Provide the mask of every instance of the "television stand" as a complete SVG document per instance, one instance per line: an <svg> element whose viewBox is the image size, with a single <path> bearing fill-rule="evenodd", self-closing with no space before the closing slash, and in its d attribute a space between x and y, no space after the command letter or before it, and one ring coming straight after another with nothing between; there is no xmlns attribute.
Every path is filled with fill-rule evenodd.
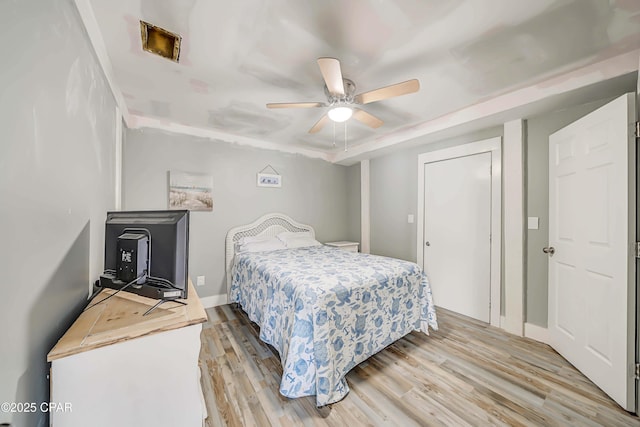
<svg viewBox="0 0 640 427"><path fill-rule="evenodd" d="M90 310L84 311L49 353L46 359L51 362L50 401L72 403L72 411L50 411L50 426L109 426L202 427L207 414L201 389L198 359L201 348L202 323L207 322L207 315L192 283L189 279L187 304L167 305L145 317L140 314L158 302L132 293L122 292ZM105 288L97 298L108 297L113 291Z"/></svg>
<svg viewBox="0 0 640 427"><path fill-rule="evenodd" d="M143 315L144 317L152 312L162 304L166 302L173 302L186 306L187 304L186 302L175 299L161 299L153 306L146 311Z"/></svg>

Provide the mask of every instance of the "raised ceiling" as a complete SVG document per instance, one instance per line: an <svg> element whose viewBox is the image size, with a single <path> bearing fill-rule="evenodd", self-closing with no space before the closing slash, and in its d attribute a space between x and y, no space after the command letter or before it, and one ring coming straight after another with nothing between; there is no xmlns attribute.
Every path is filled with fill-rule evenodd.
<svg viewBox="0 0 640 427"><path fill-rule="evenodd" d="M421 85L420 92L371 104L361 107L384 121L384 126L374 130L352 120L347 123L348 145L360 154L384 140L398 142L421 135L419 131L442 118L521 90L558 80L578 70L599 70L610 61L623 69L640 47L640 0L385 0L307 0L249 0L227 1L195 0L75 0L90 35L131 127L154 126L229 140L238 139L304 153L317 153L329 160L335 159L343 145L344 126L336 125L338 147L334 147L334 127L330 125L313 135L306 132L326 112L323 108L269 110L264 105L270 102L325 101L322 76L315 60L321 56L335 57L341 61L343 74L357 84L357 93L417 77ZM141 50L140 19L183 36L179 64Z"/></svg>

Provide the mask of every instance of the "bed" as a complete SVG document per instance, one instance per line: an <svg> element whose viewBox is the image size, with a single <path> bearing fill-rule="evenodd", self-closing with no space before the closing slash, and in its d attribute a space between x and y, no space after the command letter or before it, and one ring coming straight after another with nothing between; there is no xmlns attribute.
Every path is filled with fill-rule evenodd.
<svg viewBox="0 0 640 427"><path fill-rule="evenodd" d="M428 334L429 327L437 330L437 323L430 287L426 276L417 264L406 261L366 254L350 252L322 245L300 245L289 243L283 247L265 245L268 250L244 251L241 244L258 239L272 242L279 236L292 237L288 242L315 241L315 232L312 226L298 223L285 214L268 214L250 224L234 228L227 233L226 246L227 279L230 302L239 303L250 319L260 326L260 338L278 351L283 369L280 391L282 395L291 398L316 395L316 406L322 406L339 401L348 394L349 389L344 377L354 367L382 349L414 330Z"/></svg>

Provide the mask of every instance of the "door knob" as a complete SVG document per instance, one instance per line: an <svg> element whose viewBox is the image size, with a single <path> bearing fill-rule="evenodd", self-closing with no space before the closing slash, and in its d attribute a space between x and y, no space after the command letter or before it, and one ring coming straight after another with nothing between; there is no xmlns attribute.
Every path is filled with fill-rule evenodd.
<svg viewBox="0 0 640 427"><path fill-rule="evenodd" d="M551 246L550 247L546 247L542 249L544 253L548 254L552 257L555 252L555 248Z"/></svg>
<svg viewBox="0 0 640 427"><path fill-rule="evenodd" d="M426 246L430 246L430 242L428 241L426 241L425 244Z"/></svg>

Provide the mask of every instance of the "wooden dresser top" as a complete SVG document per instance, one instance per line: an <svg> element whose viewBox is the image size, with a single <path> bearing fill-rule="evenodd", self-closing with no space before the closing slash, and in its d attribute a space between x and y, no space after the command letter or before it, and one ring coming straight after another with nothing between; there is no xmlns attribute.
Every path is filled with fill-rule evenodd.
<svg viewBox="0 0 640 427"><path fill-rule="evenodd" d="M169 301L162 304L148 315L143 317L144 313L158 301L126 292L121 292L108 300L82 313L49 353L46 360L50 361L136 338L206 322L207 315L190 279L186 306ZM104 289L90 304L97 302L117 291L110 289Z"/></svg>

